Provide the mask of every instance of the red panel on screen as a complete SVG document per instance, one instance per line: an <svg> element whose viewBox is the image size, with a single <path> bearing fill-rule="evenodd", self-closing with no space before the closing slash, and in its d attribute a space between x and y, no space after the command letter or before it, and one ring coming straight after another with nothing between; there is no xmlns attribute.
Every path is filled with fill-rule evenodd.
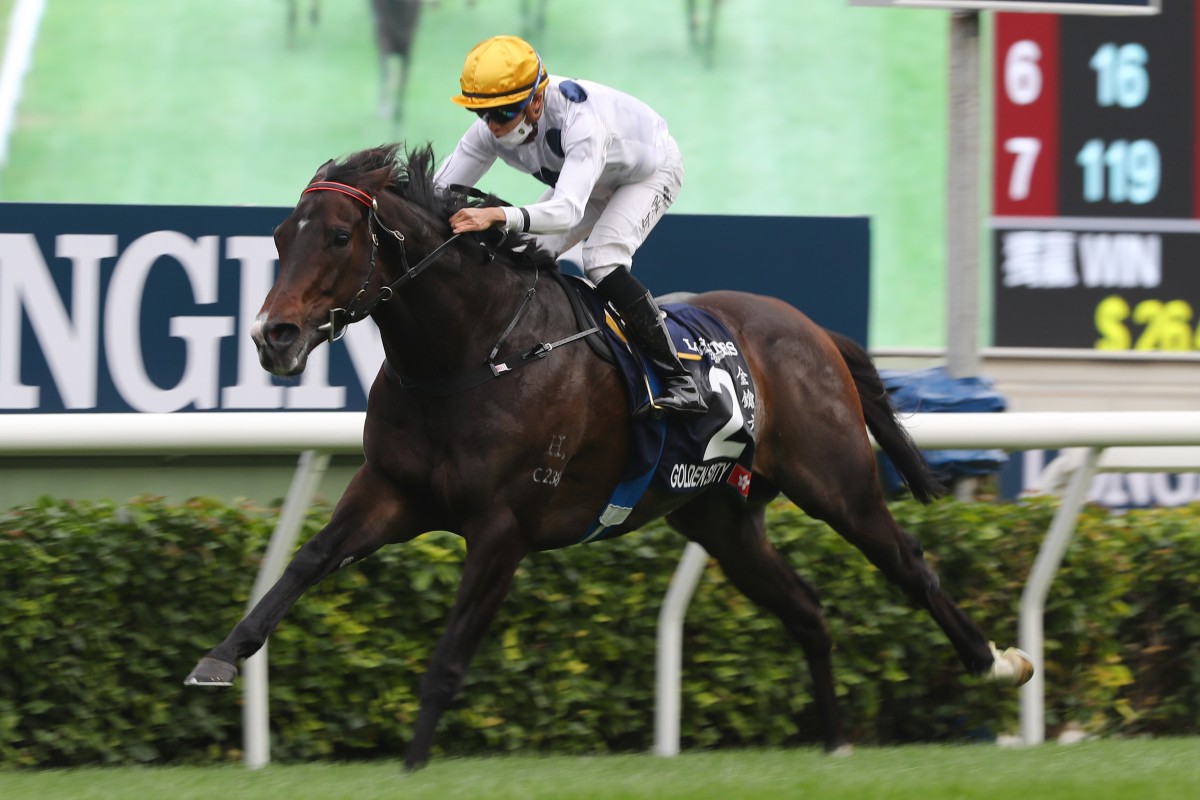
<svg viewBox="0 0 1200 800"><path fill-rule="evenodd" d="M1056 216L1058 207L1057 167L1058 157L1059 57L1059 16L1052 14L1023 14L1001 13L995 15L994 116L995 136L993 152L993 214L1003 216Z"/></svg>

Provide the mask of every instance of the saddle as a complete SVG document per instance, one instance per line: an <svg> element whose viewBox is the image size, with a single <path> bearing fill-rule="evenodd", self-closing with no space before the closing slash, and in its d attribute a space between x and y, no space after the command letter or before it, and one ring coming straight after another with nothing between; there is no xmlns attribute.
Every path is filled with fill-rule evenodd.
<svg viewBox="0 0 1200 800"><path fill-rule="evenodd" d="M691 373L711 411L699 420L672 417L656 420L633 420L629 460L608 503L578 541L597 541L614 535L648 489L683 494L698 492L716 485L729 485L744 499L749 493L754 447L754 426L757 395L747 364L731 334L719 320L703 310L685 303L668 302L660 304L681 362ZM556 272L550 272L562 285L576 315L580 330L598 326L602 335L585 337L597 355L615 366L622 377L631 414L660 389L659 378L634 349L619 320L586 280Z"/></svg>

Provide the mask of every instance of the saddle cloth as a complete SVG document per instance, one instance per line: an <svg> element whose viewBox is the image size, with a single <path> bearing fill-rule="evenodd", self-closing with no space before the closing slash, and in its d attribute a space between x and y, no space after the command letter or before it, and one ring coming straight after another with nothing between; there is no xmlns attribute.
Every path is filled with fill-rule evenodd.
<svg viewBox="0 0 1200 800"><path fill-rule="evenodd" d="M578 542L590 542L608 538L633 510L648 489L677 493L693 493L717 485L729 485L744 498L749 494L754 447L756 391L745 360L731 334L719 320L699 308L680 303L663 304L667 325L683 365L688 369L708 404L709 413L700 419L665 418L658 420L633 420L629 460L612 495ZM631 413L662 387L654 370L643 369L643 361L633 353L621 327L587 281L564 275L600 328L624 382Z"/></svg>

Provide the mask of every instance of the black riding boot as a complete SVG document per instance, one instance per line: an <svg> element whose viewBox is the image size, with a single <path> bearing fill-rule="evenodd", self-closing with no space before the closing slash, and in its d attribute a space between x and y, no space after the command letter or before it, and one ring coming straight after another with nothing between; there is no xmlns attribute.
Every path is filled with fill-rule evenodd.
<svg viewBox="0 0 1200 800"><path fill-rule="evenodd" d="M640 418L661 416L664 412L682 416L702 416L708 409L692 377L683 366L679 359L660 311L652 296L626 268L620 266L597 284L598 294L615 307L624 322L626 331L657 371L663 383L663 394L636 411L634 416Z"/></svg>

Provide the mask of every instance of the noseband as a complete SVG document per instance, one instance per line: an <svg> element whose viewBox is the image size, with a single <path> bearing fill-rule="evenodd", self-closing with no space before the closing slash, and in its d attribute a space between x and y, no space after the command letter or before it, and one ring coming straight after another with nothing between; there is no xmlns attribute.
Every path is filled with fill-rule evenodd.
<svg viewBox="0 0 1200 800"><path fill-rule="evenodd" d="M339 340L349 325L371 314L378 305L389 300L400 286L412 280L432 264L442 251L463 234L454 234L411 268L406 255L405 238L401 231L389 228L379 219L377 198L351 185L330 181L314 181L301 194L319 191L334 191L349 197L368 207L368 228L372 244L369 269L360 289L346 306L330 309L329 322L318 327L318 331L328 331L330 343ZM394 282L381 288L378 294L361 309L358 304L366 294L376 266L376 258L379 245L376 227L393 236L398 244L403 274Z"/></svg>

